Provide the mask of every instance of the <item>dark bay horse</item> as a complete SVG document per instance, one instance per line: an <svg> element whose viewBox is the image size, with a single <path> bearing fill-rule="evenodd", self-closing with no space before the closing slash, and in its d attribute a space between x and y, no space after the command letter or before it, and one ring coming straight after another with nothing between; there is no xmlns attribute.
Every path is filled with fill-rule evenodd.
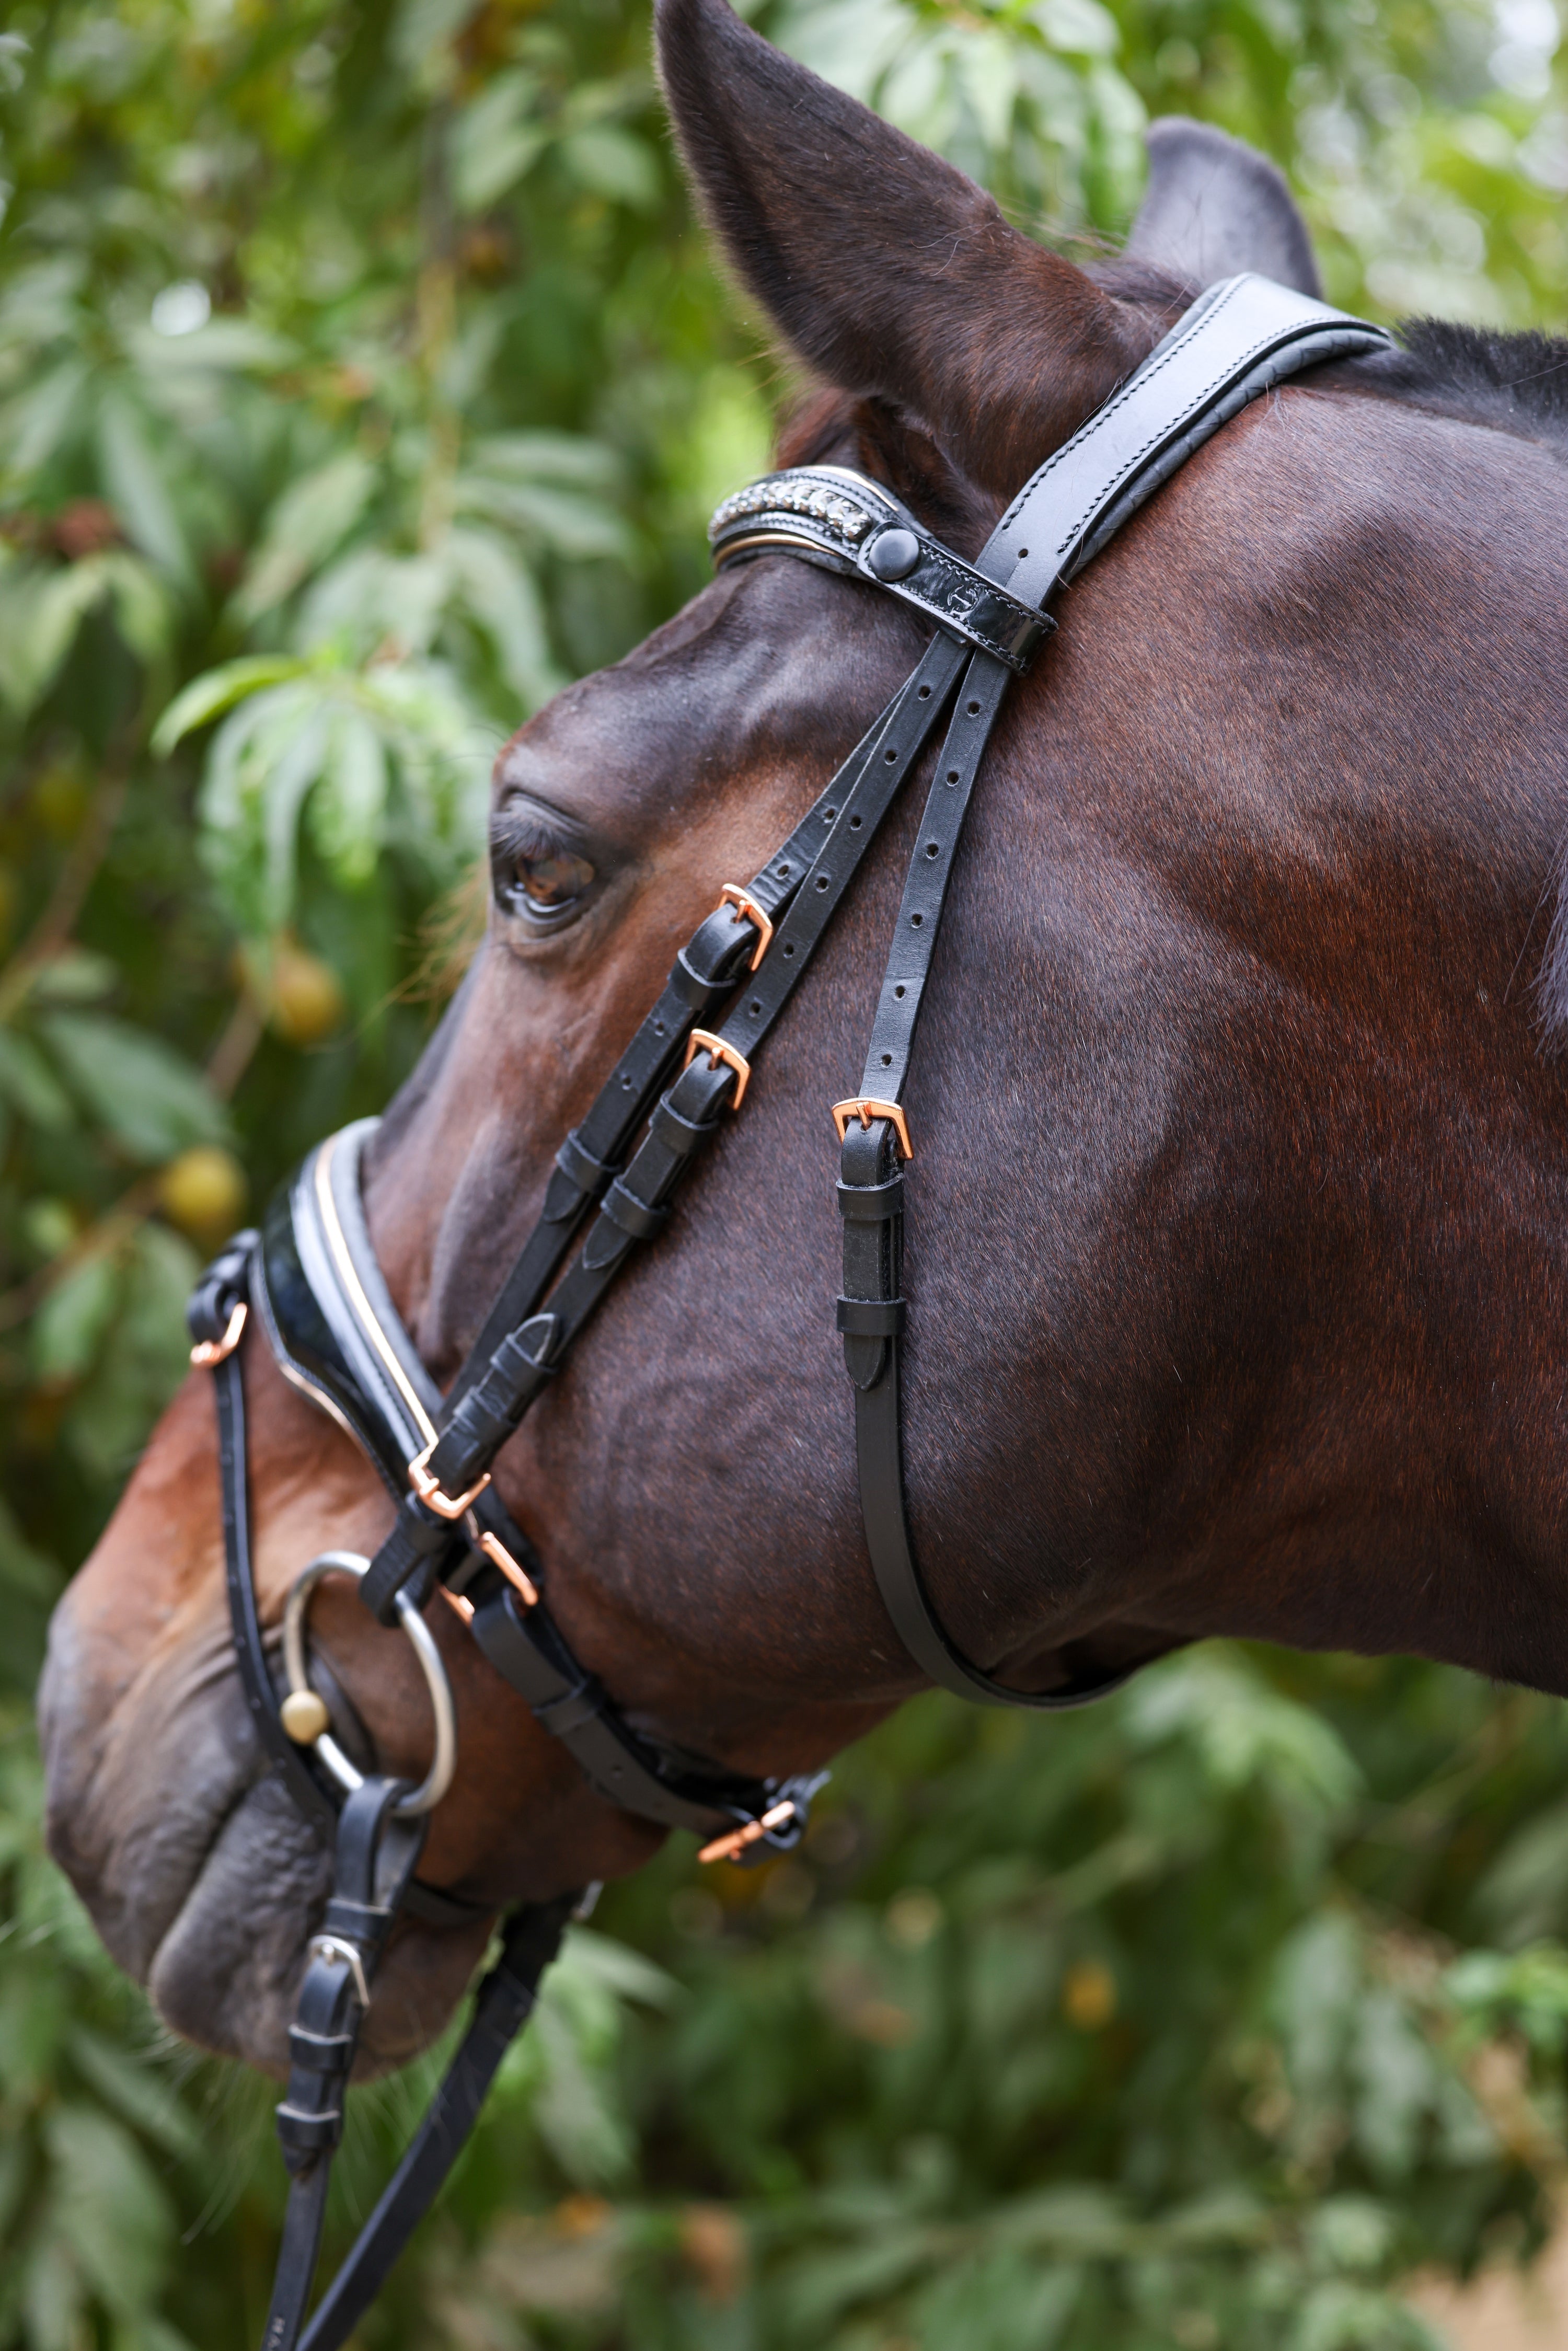
<svg viewBox="0 0 1568 2351"><path fill-rule="evenodd" d="M1019 1687L1048 1689L1218 1634L1428 1656L1566 1692L1568 1100L1556 1049L1568 978L1554 891L1568 793L1563 640L1568 534L1561 350L1427 327L1398 355L1326 367L1249 410L1191 461L1059 604L1060 633L1003 714L964 842L912 1082L906 1418L911 1521L936 1603L960 1648ZM872 1583L856 1504L851 1413L831 1320L839 1245L830 1104L853 1083L924 783L875 851L713 1157L501 1461L498 1478L573 1646L638 1720L697 1753L758 1773L810 1769L918 1686ZM676 946L799 817L921 652L921 624L865 588L774 555L725 575L616 668L570 688L507 746L495 772L490 930L456 1000L374 1143L365 1196L376 1254L428 1366L450 1378L539 1203L552 1155L656 992ZM1150 201L1124 258L1083 272L1024 237L961 175L773 51L716 0L664 0L660 58L676 128L706 211L745 289L822 385L787 433L784 460L848 463L888 483L949 545L972 553L1017 486L1134 368L1207 277L1249 265L1306 285L1312 260L1277 176L1210 134L1161 133ZM54 1844L113 1950L183 2034L275 2068L324 1856L256 1749L229 1653L210 1384L196 1378L170 1406L107 1534L57 1611L43 1699ZM460 1767L422 1865L431 1882L497 1907L635 1867L657 1833L601 1802L438 1606L460 1717ZM350 1439L285 1385L254 1331L245 1343L261 1593L273 1612L302 1563L327 1548L375 1549L389 1505ZM407 1645L330 1593L315 1619L320 1655L387 1771L423 1771L428 1716ZM449 2012L485 1937L406 1921L386 1964L364 2043L371 2064L405 2057Z"/></svg>

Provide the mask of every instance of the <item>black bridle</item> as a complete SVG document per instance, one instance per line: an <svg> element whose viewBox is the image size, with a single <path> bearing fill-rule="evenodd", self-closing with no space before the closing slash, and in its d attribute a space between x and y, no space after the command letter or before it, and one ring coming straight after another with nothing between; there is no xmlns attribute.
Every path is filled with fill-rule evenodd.
<svg viewBox="0 0 1568 2351"><path fill-rule="evenodd" d="M442 1590L489 1659L611 1804L707 1838L702 1858L753 1859L799 1842L818 1779L758 1780L726 1771L639 1731L574 1656L549 1614L540 1561L491 1482L492 1463L555 1374L634 1249L659 1232L679 1184L744 1100L759 1049L789 1001L894 799L947 716L883 980L859 1094L836 1104L844 1279L835 1314L855 1399L861 1502L873 1571L899 1636L929 1679L980 1703L1058 1709L1102 1696L1121 1676L1040 1695L1007 1688L958 1654L932 1607L911 1547L903 1482L899 1355L906 1312L900 1278L905 1170L915 1157L901 1102L967 800L1007 687L1054 627L1046 605L1188 455L1249 402L1308 366L1390 347L1384 331L1251 275L1204 294L1119 392L1029 481L971 565L940 545L889 491L856 472L812 465L769 475L721 506L710 531L718 566L781 551L877 586L936 626L923 660L786 841L746 886L732 885L678 956L663 992L556 1160L541 1213L451 1388L440 1394L404 1330L369 1245L358 1173L368 1120L318 1146L257 1232L242 1233L205 1272L190 1308L194 1359L215 1371L228 1588L238 1667L262 1744L302 1809L335 1845L334 1890L309 1950L277 2126L293 2182L265 2351L331 2351L343 2342L447 2173L580 1896L520 1908L479 1989L473 2021L413 2143L308 2328L304 2322L346 2085L380 1953L400 1909L440 1925L471 1924L486 1913L415 1876L427 1816L450 1778L455 1734L444 1675L420 1612ZM254 1312L283 1374L350 1432L379 1468L398 1510L372 1561L330 1552L301 1573L285 1622L289 1689L280 1705L254 1594L240 1338ZM332 1734L336 1719L306 1682L303 1612L317 1580L336 1568L358 1576L361 1597L382 1624L402 1623L420 1646L437 1716L436 1760L422 1789L355 1769Z"/></svg>

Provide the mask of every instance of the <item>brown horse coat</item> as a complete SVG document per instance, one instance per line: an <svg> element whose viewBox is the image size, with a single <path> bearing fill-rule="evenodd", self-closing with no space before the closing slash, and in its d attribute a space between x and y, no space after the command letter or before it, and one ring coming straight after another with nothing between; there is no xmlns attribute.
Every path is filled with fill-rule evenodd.
<svg viewBox="0 0 1568 2351"><path fill-rule="evenodd" d="M1003 713L959 860L913 1077L904 1387L912 1525L951 1635L977 1662L1037 1688L1214 1633L1431 1655L1567 1692L1568 1379L1563 1358L1568 1109L1532 992L1563 811L1568 490L1553 420L1520 405L1484 347L1426 342L1411 360L1326 371L1251 409L1190 463L1059 603L1061 632ZM507 1505L538 1543L563 1629L633 1717L724 1762L779 1772L822 1761L916 1687L873 1586L855 1505L850 1400L831 1322L839 1238L828 1105L855 1081L924 779L871 858L722 1143L500 1464ZM553 856L593 869L574 917L546 930L499 901L469 979L377 1140L366 1196L377 1255L429 1364L449 1377L538 1205L550 1159L720 886L760 865L919 654L923 631L873 591L775 556L720 580L614 669L570 687L509 743L496 768L496 861L503 887ZM826 382L781 453L863 466L970 552L1008 495L1152 347L1188 290L1138 259L1085 275L1015 233L969 183L759 42L718 0L665 0L660 56L696 183L745 287ZM211 1397L198 1378L171 1405L110 1529L57 1612L43 1703L54 1844L118 1956L190 2036L274 2064L323 1858L256 1756L227 1651ZM425 1875L497 1905L635 1865L654 1833L601 1805L452 1623L440 1625L460 1699L461 1769L434 1826ZM350 1442L284 1385L255 1335L246 1342L261 1587L267 1608L322 1548L374 1549L389 1508ZM319 1611L320 1648L388 1768L423 1769L423 1699L406 1646L340 1597ZM385 1968L366 2041L377 2063L403 2055L441 2022L483 1939L410 1926Z"/></svg>

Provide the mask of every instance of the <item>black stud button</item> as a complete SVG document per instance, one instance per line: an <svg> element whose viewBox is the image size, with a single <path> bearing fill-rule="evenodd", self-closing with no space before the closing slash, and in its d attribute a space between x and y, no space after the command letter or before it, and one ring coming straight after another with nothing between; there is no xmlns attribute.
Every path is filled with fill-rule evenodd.
<svg viewBox="0 0 1568 2351"><path fill-rule="evenodd" d="M894 528L884 532L874 541L866 557L868 568L878 580L890 582L902 580L915 569L920 559L920 545L914 534L903 528Z"/></svg>

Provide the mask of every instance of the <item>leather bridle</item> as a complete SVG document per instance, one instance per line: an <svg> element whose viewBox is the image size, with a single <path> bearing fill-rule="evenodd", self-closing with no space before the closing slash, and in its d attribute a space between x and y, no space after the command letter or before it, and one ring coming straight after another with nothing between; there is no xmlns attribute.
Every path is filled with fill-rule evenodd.
<svg viewBox="0 0 1568 2351"><path fill-rule="evenodd" d="M360 1155L372 1120L341 1131L313 1151L258 1232L240 1234L206 1271L190 1306L194 1359L215 1372L228 1590L238 1667L262 1744L301 1808L335 1846L334 1890L309 1950L277 2126L293 2183L264 2351L331 2351L346 2338L449 2169L580 1896L519 1909L479 1991L473 2022L408 2153L308 2328L304 2322L347 2080L386 1937L400 1909L439 1925L472 1924L485 1912L416 1878L427 1814L450 1779L455 1737L441 1661L420 1613L439 1588L464 1618L484 1654L611 1804L708 1839L702 1858L745 1860L798 1843L818 1779L757 1780L683 1753L635 1728L572 1653L549 1611L545 1569L497 1493L491 1468L637 1248L657 1235L676 1189L744 1101L760 1048L793 995L891 805L946 715L946 724L898 916L859 1093L832 1108L840 1142L844 1287L835 1312L854 1395L861 1503L873 1576L902 1641L929 1679L979 1703L1051 1709L1088 1702L1122 1677L1040 1694L1009 1689L959 1655L934 1611L911 1546L904 1489L900 1405L901 1261L905 1172L915 1158L902 1100L966 807L1006 689L1054 627L1047 604L1188 455L1249 402L1309 366L1390 348L1385 332L1258 277L1242 276L1206 292L1127 381L1026 484L972 565L946 549L889 491L861 474L822 465L773 474L723 504L710 532L719 567L783 551L886 591L936 629L920 664L791 834L745 887L732 884L677 957L663 992L555 1161L542 1210L450 1389L439 1392L402 1324L371 1248L361 1201ZM240 1338L254 1313L283 1375L348 1430L381 1472L398 1510L373 1560L330 1552L301 1572L286 1618L289 1690L280 1703L254 1593ZM307 1685L304 1618L310 1591L331 1571L350 1573L374 1616L416 1639L436 1710L436 1758L422 1789L356 1768L339 1741L343 1723Z"/></svg>

